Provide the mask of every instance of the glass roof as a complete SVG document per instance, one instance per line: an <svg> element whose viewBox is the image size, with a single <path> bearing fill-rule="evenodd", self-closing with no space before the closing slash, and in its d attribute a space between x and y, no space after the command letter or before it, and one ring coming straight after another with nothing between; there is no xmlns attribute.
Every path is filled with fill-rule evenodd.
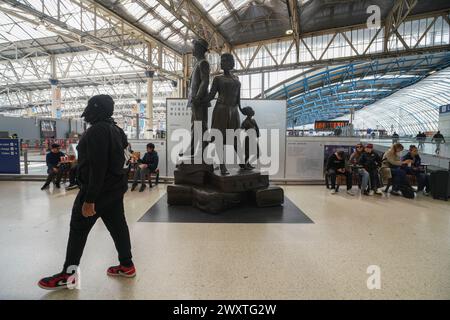
<svg viewBox="0 0 450 320"><path fill-rule="evenodd" d="M354 122L355 128L370 128L374 129L379 128L383 128L389 132L395 131L402 135L414 135L419 131L435 131L438 129L439 107L443 105L450 104L450 66L427 77L423 80L415 84L403 89L356 112Z"/></svg>
<svg viewBox="0 0 450 320"><path fill-rule="evenodd" d="M445 52L426 55L419 55L402 58L387 58L373 61L369 63L353 63L336 67L313 71L309 74L301 75L296 81L292 81L288 84L281 84L270 91L267 96L273 99L287 99L288 107L288 122L300 125L312 123L316 120L326 120L336 118L349 113L351 109L357 110L362 109L380 100L401 89L409 86L425 78L434 70L438 70L450 66L450 53ZM426 92L433 92L432 85ZM446 80L446 85L450 80Z"/></svg>
<svg viewBox="0 0 450 320"><path fill-rule="evenodd" d="M0 43L6 43L32 39L48 37L55 36L53 32L48 31L44 26L37 26L28 22L24 21L18 21L18 19L11 16L1 11L0 12Z"/></svg>
<svg viewBox="0 0 450 320"><path fill-rule="evenodd" d="M136 19L135 21L145 27L161 40L170 42L178 46L184 46L186 42L195 37L195 33L187 26L177 19L175 15L165 8L161 3L164 0L117 0L114 5L120 5L131 16ZM61 1L59 9L56 0L18 0L18 1L46 14L56 17L59 13L61 20L71 27L88 31L99 29L106 26L106 22L97 15L97 24L95 27L93 14L86 10L83 10L82 19L79 5L71 0ZM54 33L48 30L43 26L37 26L33 24L11 16L3 12L0 12L0 43L3 43L57 36ZM251 0L227 0L226 2L221 0L193 0L196 6L207 15L210 20L215 26L219 26L221 22L237 10L252 2ZM174 0L175 5L179 5L180 0ZM182 10L181 15L188 16Z"/></svg>

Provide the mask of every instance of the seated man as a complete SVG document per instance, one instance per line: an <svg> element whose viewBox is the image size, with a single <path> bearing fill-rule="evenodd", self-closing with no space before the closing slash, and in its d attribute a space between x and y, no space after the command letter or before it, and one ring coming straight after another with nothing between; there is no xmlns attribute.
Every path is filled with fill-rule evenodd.
<svg viewBox="0 0 450 320"><path fill-rule="evenodd" d="M359 170L358 168L358 175L360 176L361 182L361 193L367 194L365 193L369 192L367 190L369 182L369 174L364 168L360 168ZM354 153L353 152L349 159L350 163L354 165L358 165L360 161L361 157L364 153L364 148L363 144L360 143L356 145L356 149Z"/></svg>
<svg viewBox="0 0 450 320"><path fill-rule="evenodd" d="M56 188L60 188L60 183L63 171L59 166L60 165L61 157L63 157L66 155L60 151L60 144L51 144L51 152L47 153L46 158L47 170L48 176L45 183L40 189L43 190L49 188L50 183L55 179L54 183Z"/></svg>
<svg viewBox="0 0 450 320"><path fill-rule="evenodd" d="M373 195L374 193L378 195L382 195L382 192L378 190L379 181L378 176L378 169L381 165L381 159L379 155L373 151L373 144L367 144L364 154L360 158L359 164L363 166L370 178L370 191L364 190L364 195Z"/></svg>
<svg viewBox="0 0 450 320"><path fill-rule="evenodd" d="M423 195L429 195L430 189L430 185L428 177L422 170L421 164L421 160L418 149L415 145L411 145L408 152L402 159L403 161L410 160L410 164L402 166L402 168L406 173L408 175L414 175L416 178L418 186L418 192L423 191Z"/></svg>
<svg viewBox="0 0 450 320"><path fill-rule="evenodd" d="M326 167L327 172L331 180L331 187L332 189L331 194L335 194L337 192L336 187L336 175L343 175L346 177L347 189L347 193L352 196L354 195L351 190L352 188L352 173L346 170L345 165L345 155L343 151L338 151L331 155L328 160Z"/></svg>
<svg viewBox="0 0 450 320"><path fill-rule="evenodd" d="M146 174L153 173L157 169L159 160L157 152L155 151L155 147L153 143L149 143L147 146L147 152L142 159L138 159L138 165L134 174L134 178L131 190L133 192L138 184L138 180L140 176L141 182L141 186L138 192L143 192L146 187L145 180Z"/></svg>

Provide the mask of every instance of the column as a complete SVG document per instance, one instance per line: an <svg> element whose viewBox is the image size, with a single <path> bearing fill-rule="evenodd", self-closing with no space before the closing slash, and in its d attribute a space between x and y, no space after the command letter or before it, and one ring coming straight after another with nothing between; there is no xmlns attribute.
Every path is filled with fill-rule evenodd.
<svg viewBox="0 0 450 320"><path fill-rule="evenodd" d="M51 89L51 117L54 118L61 118L61 90L58 86L58 80L54 79L50 79Z"/></svg>
<svg viewBox="0 0 450 320"><path fill-rule="evenodd" d="M147 123L146 138L151 139L152 139L154 134L153 129L153 82L154 72L153 70L149 70L145 72L145 75L147 79L147 96L146 113Z"/></svg>
<svg viewBox="0 0 450 320"><path fill-rule="evenodd" d="M51 117L54 118L61 118L61 90L58 86L59 81L57 80L56 63L56 59L54 55L50 55L50 65L51 79L49 79L51 86Z"/></svg>

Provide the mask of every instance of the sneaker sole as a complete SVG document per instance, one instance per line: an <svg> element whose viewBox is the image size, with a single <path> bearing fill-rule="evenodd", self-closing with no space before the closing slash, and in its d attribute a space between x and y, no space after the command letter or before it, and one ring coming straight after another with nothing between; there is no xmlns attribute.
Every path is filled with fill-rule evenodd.
<svg viewBox="0 0 450 320"><path fill-rule="evenodd" d="M113 273L107 272L107 275L113 277L119 277L132 278L136 276L136 272L132 273L134 274L118 273Z"/></svg>
<svg viewBox="0 0 450 320"><path fill-rule="evenodd" d="M66 286L51 287L47 287L42 285L39 283L38 282L38 286L42 289L50 291L55 291L67 289L69 288Z"/></svg>

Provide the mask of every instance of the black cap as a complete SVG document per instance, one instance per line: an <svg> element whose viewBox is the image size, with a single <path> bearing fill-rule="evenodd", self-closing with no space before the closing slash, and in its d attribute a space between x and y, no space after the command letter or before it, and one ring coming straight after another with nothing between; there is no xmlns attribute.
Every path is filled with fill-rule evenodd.
<svg viewBox="0 0 450 320"><path fill-rule="evenodd" d="M53 143L51 146L52 150L54 148L60 148L60 145L56 143Z"/></svg>

